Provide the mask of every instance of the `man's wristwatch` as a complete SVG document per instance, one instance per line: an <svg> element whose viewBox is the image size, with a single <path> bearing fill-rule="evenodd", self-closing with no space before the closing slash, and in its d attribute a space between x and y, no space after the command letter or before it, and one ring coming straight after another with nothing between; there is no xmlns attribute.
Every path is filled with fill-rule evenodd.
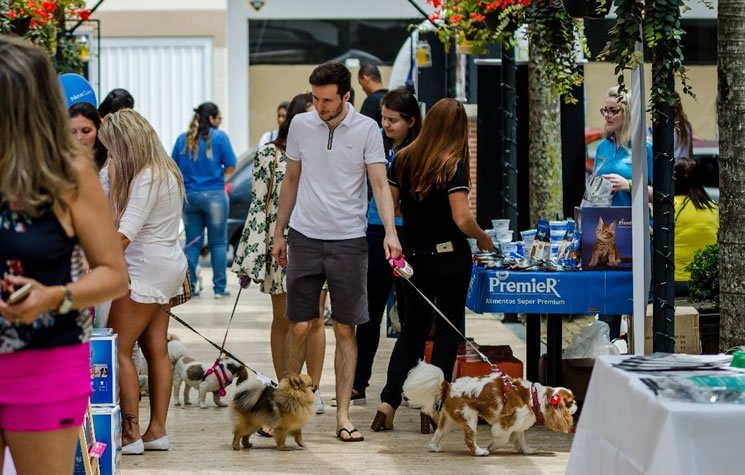
<svg viewBox="0 0 745 475"><path fill-rule="evenodd" d="M58 308L57 313L63 315L68 313L72 310L73 304L72 294L70 289L66 286L63 286L64 293L62 302Z"/></svg>

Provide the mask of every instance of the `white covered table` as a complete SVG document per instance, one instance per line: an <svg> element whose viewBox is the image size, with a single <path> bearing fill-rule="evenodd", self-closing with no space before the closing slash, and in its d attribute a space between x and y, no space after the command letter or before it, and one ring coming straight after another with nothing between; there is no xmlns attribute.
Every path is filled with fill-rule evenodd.
<svg viewBox="0 0 745 475"><path fill-rule="evenodd" d="M707 404L669 401L660 399L639 380L640 374L614 368L611 364L622 361L626 356L604 356L596 360L583 409L572 446L566 474L620 474L624 475L643 474L708 474L745 473L745 405L731 404Z"/></svg>

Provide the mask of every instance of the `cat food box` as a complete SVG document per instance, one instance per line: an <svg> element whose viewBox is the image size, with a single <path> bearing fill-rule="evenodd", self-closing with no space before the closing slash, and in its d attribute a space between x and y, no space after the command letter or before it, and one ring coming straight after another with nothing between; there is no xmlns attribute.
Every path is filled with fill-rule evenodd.
<svg viewBox="0 0 745 475"><path fill-rule="evenodd" d="M631 207L604 207L600 208L584 207L581 211L581 261L583 270L632 270L632 254Z"/></svg>
<svg viewBox="0 0 745 475"><path fill-rule="evenodd" d="M99 465L101 475L115 475L120 473L121 449L121 413L119 405L111 407L92 407L93 431L97 445L95 450ZM78 444L75 462L74 475L85 475L85 469L80 444ZM89 437L86 421L86 441L92 441L94 437ZM89 446L89 455L91 450Z"/></svg>
<svg viewBox="0 0 745 475"><path fill-rule="evenodd" d="M95 406L117 406L119 401L118 380L117 335L112 333L110 329L95 329L91 337L90 343L91 353L91 381L92 387L91 404Z"/></svg>

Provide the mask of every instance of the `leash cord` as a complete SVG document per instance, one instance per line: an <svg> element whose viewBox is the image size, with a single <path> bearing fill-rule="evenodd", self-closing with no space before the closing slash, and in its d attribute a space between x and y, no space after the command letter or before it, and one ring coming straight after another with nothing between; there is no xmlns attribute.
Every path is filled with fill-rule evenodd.
<svg viewBox="0 0 745 475"><path fill-rule="evenodd" d="M454 329L457 334L461 336L466 343L472 348L483 361L490 365L493 372L504 373L493 363L469 340L461 332L442 312L412 281L408 278L402 278L407 282L418 292L421 296L439 315L444 320Z"/></svg>
<svg viewBox="0 0 745 475"><path fill-rule="evenodd" d="M224 348L221 348L215 343L203 335L188 323L170 311L165 309L165 307L161 307L163 311L167 313L172 318L202 338L208 343L228 357L231 358L241 365L245 367L258 377L270 379L269 380L273 387L277 387L277 383L269 378L265 375L255 370Z"/></svg>
<svg viewBox="0 0 745 475"><path fill-rule="evenodd" d="M225 333L223 341L221 346L219 349L220 353L218 355L217 360L219 360L222 355L225 351L224 349L227 339L228 334L233 318L235 314L240 296L241 295L242 287L239 286L235 301Z"/></svg>

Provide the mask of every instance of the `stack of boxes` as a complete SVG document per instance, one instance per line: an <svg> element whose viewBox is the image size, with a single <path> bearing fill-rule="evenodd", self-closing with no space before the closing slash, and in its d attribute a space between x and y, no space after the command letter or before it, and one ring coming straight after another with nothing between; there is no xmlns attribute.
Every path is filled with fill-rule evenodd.
<svg viewBox="0 0 745 475"><path fill-rule="evenodd" d="M99 460L101 475L113 475L119 473L121 454L121 413L119 405L117 343L117 335L107 328L96 328L93 333L90 343L91 347L91 372L92 392L91 399L93 426L96 441L107 445ZM75 466L75 475L84 473L80 447L78 447Z"/></svg>

